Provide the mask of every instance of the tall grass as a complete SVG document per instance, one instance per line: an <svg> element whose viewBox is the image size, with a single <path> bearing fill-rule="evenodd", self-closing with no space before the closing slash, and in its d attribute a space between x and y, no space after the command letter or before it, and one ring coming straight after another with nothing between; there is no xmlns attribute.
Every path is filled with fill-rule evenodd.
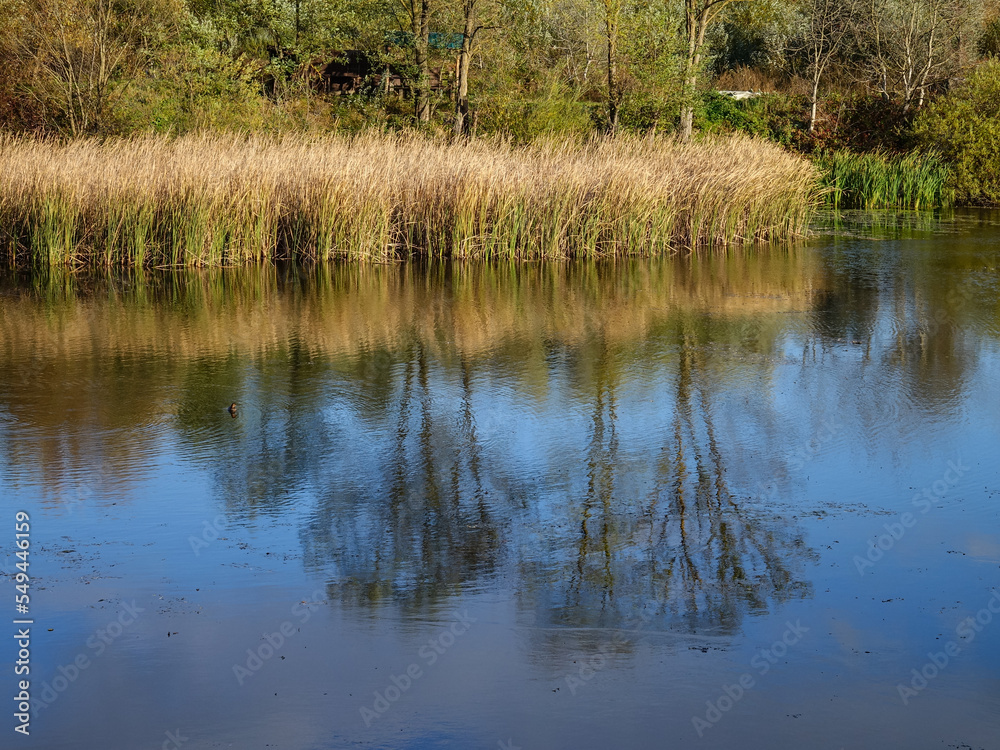
<svg viewBox="0 0 1000 750"><path fill-rule="evenodd" d="M244 264L260 260L352 258L384 261L413 255L526 259L631 255L783 239L803 233L817 197L816 172L810 164L771 145L742 137L688 145L661 138L542 142L518 148L500 140L449 144L416 137L368 134L352 138L246 137L205 134L174 139L146 137L106 142L79 140L64 144L0 136L0 230L9 260L16 264L87 264L97 266L211 266Z"/></svg>
<svg viewBox="0 0 1000 750"><path fill-rule="evenodd" d="M954 192L950 185L950 168L935 155L915 152L900 156L881 153L857 154L845 151L820 154L816 162L822 173L823 186L827 188L826 199L834 208L855 209L881 209L886 208L919 209L951 206L954 202Z"/></svg>

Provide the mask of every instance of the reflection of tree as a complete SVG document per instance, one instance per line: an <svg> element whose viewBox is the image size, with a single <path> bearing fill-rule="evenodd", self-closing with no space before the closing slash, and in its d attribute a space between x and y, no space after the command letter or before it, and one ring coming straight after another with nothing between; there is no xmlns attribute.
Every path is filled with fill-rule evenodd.
<svg viewBox="0 0 1000 750"><path fill-rule="evenodd" d="M878 301L878 289L862 279L859 285L851 282L846 289L840 289L819 295L815 309L816 327L818 332L828 338L840 341L869 340L876 320Z"/></svg>
<svg viewBox="0 0 1000 750"><path fill-rule="evenodd" d="M961 237L938 236L934 241L934 252L922 254L915 249L904 253L889 244L836 241L825 250L830 278L837 280L817 296L813 314L813 328L826 356L857 360L852 369L846 362L839 369L839 383L832 384L840 401L837 412L855 416L864 425L863 438L873 446L889 428L905 434L913 430L922 410L951 410L976 358L975 345L966 334L977 326L976 257L968 253ZM844 371L851 371L851 376L845 380Z"/></svg>
<svg viewBox="0 0 1000 750"><path fill-rule="evenodd" d="M323 496L313 520L302 536L308 550L307 565L331 573L330 595L357 606L370 606L389 600L410 608L421 608L491 574L497 564L500 536L494 512L487 505L473 405L472 368L463 357L459 368L461 396L455 408L459 414L441 413L435 402L442 383L432 381L432 366L424 343L417 340L407 352L394 408L395 420L385 444L388 454L378 482L366 488L368 497L356 490L348 499L339 491Z"/></svg>
<svg viewBox="0 0 1000 750"><path fill-rule="evenodd" d="M354 607L432 607L461 588L480 587L503 574L525 607L562 626L619 626L645 602L653 601L662 626L735 628L746 608L760 608L804 590L798 565L807 556L795 534L740 502L745 464L732 420L763 421L749 408L719 407L736 384L766 380L786 322L781 312L807 310L823 285L814 263L792 254L533 266L327 267L267 274L191 274L120 289L95 303L100 283L77 299L61 293L16 309L2 331L3 352L40 351L47 359L43 381L52 387L81 361L77 349L92 351L91 382L117 388L114 408L85 412L87 423L112 428L153 415L165 425L149 432L148 444L167 434L185 462L209 475L218 506L235 525L262 526L295 513L302 516L300 536L306 567L330 580L332 596ZM639 437L629 427L640 392L651 397L657 428ZM41 410L31 416L41 429L60 430ZM25 441L7 455L29 463ZM229 419L225 405L241 402L239 419ZM25 397L6 408L24 418ZM510 428L502 420L533 414ZM100 386L85 397L102 404ZM95 448L81 441L78 450L95 456ZM63 351L55 341L75 342Z"/></svg>
<svg viewBox="0 0 1000 750"><path fill-rule="evenodd" d="M566 512L577 517L575 540L568 535L557 546L557 553L562 555L562 566L552 566L544 581L527 582L521 605L563 625L595 629L580 636L583 649L595 649L599 640L607 640L606 630L636 625L636 612L643 617L649 628L733 631L747 610L764 610L770 603L808 594L802 566L812 557L798 530L786 528L772 517L764 518L741 506L738 498L728 489L725 464L742 457L733 453L735 441L717 435L710 398L719 387L705 359L705 347L712 340L709 327L698 316L677 316L671 339L677 350L668 418L658 456L649 458L652 488L641 502L628 495L628 489L617 487L623 466L617 429L617 392L620 386L616 354L600 343L591 352L592 376L590 441L578 471L586 473L586 490L576 503L571 497ZM572 542L572 556L567 548L560 553L558 547Z"/></svg>
<svg viewBox="0 0 1000 750"><path fill-rule="evenodd" d="M616 519L614 510L615 472L618 444L615 426L617 418L615 407L615 374L610 372L607 342L601 340L595 364L595 394L592 409L592 432L586 463L587 490L582 506L576 566L570 578L566 609L562 616L563 621L572 619L572 614L613 605L615 594L612 545ZM589 589L598 595L594 602L584 599Z"/></svg>
<svg viewBox="0 0 1000 750"><path fill-rule="evenodd" d="M724 458L714 427L710 399L712 391L704 358L705 341L695 341L696 333L684 325L677 368L675 406L671 436L658 467L657 484L651 494L645 515L649 523L650 552L645 573L652 581L654 597L666 603L675 598L674 613L694 631L709 626L729 629L737 625L742 610L763 608L771 597L777 601L809 591L797 570L807 556L800 534L786 535L743 509L727 485Z"/></svg>
<svg viewBox="0 0 1000 750"><path fill-rule="evenodd" d="M521 609L539 622L596 634L634 625L640 611L651 629L732 631L746 613L810 591L802 570L810 555L796 528L764 513L755 479L788 477L782 464L830 414L871 413L894 401L951 409L976 356L964 332L986 315L958 291L975 268L957 266L960 247L951 255L870 258L851 245L820 260L789 254L530 266L332 267L250 274L191 274L126 285L64 278L32 290L0 281L0 446L4 476L37 476L54 488L79 476L81 467L100 466L106 482L135 482L165 440L185 464L209 476L218 506L234 525L260 526L295 515L307 569L328 579L331 597L359 611L394 605L415 612L444 607L457 591L501 585L515 591ZM791 406L792 423L769 397L794 328L788 320L807 321L800 377L815 405L808 414ZM879 438L861 416L842 420L845 441ZM741 452L747 444L767 448L765 461ZM240 418L230 420L224 406L239 400ZM635 434L635 415L646 416L647 433Z"/></svg>
<svg viewBox="0 0 1000 750"><path fill-rule="evenodd" d="M476 364L462 355L448 368L416 337L392 367L396 381L389 409L377 428L382 451L374 481L352 484L349 477L337 476L338 487L324 492L302 536L308 566L329 576L331 597L359 608L389 603L420 610L468 585L482 585L508 558L517 572L521 605L541 612L544 620L572 627L617 627L647 601L655 601L660 627L734 629L744 612L809 590L798 570L808 554L798 536L744 511L726 485L725 464L732 458L717 436L710 405L714 384L703 351L711 330L683 316L674 334L678 348L668 429L655 467L639 459L637 470L651 476L653 489L642 502L629 494L633 485L619 482L623 460L618 426L622 352L598 336L577 351L552 359L574 369L578 392L588 391L589 435L583 454L555 453L550 470L574 477L567 495L553 500L550 487L560 484L555 476L522 477L518 458L482 446L477 429ZM542 537L544 547L519 540Z"/></svg>
<svg viewBox="0 0 1000 750"><path fill-rule="evenodd" d="M563 626L618 625L645 600L655 600L664 626L734 626L745 606L764 606L792 589L799 552L772 523L759 522L739 507L726 485L726 465L741 464L732 435L714 421L709 398L728 389L731 376L712 372L704 351L709 342L749 352L772 352L780 325L764 323L747 336L747 309L760 316L808 302L813 284L803 281L801 261L790 255L760 260L686 260L538 266L517 274L501 266L363 269L335 267L293 273L278 270L270 280L233 274L176 277L123 293L113 306L50 299L5 329L6 343L45 341L56 304L63 338L91 346L95 362L120 361L151 378L130 379L127 386L146 396L140 407L125 399L114 419L128 421L144 410L165 415L184 461L207 472L220 508L233 525L265 526L292 513L303 514L300 536L306 567L330 580L331 596L354 607L430 607L462 588L484 586L495 576L506 575L524 604ZM636 374L660 367L648 388L670 382L670 400L654 405L664 431L627 440L621 411L634 407ZM532 419L508 430L502 419L537 409ZM50 361L70 367L77 359L49 348ZM230 419L224 407L240 401L239 419ZM563 421L575 413L586 414L585 424ZM95 383L115 373L95 368ZM531 449L517 446L522 435L531 438Z"/></svg>
<svg viewBox="0 0 1000 750"><path fill-rule="evenodd" d="M946 275L936 275L926 279L919 287L901 283L893 286L887 306L891 305L894 333L892 343L879 353L890 367L906 374L902 381L909 391L904 397L910 402L931 406L946 405L960 391L973 358L973 347L959 321L968 312L961 309L970 302L971 290L962 288Z"/></svg>

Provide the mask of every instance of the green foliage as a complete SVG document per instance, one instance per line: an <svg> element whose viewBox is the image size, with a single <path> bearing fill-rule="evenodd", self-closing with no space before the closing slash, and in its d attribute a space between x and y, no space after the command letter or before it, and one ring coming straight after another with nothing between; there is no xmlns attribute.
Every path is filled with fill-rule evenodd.
<svg viewBox="0 0 1000 750"><path fill-rule="evenodd" d="M986 24L980 37L977 44L978 50L981 56L986 57L996 57L1000 56L1000 18L994 18Z"/></svg>
<svg viewBox="0 0 1000 750"><path fill-rule="evenodd" d="M553 75L535 92L521 92L514 90L494 93L474 99L474 105L478 112L478 128L482 134L503 134L518 143L528 143L543 135L562 134L585 134L593 130L593 113L596 105L582 101L557 76Z"/></svg>
<svg viewBox="0 0 1000 750"><path fill-rule="evenodd" d="M710 42L713 53L713 67L717 73L743 66L769 71L778 70L786 63L786 52L790 39L803 23L798 0L758 0L754 2L737 2L726 9L723 22L715 31Z"/></svg>
<svg viewBox="0 0 1000 750"><path fill-rule="evenodd" d="M881 153L857 154L846 151L821 153L815 160L822 173L822 184L827 189L826 202L835 208L854 209L883 209L887 208L920 209L951 206L954 202L954 193L950 186L951 171L936 154L928 153L912 153L904 155Z"/></svg>
<svg viewBox="0 0 1000 750"><path fill-rule="evenodd" d="M953 186L958 200L962 203L1000 205L1000 60L992 59L981 64L970 76L963 86L937 99L918 116L914 126L915 137L922 146L938 150L953 167Z"/></svg>
<svg viewBox="0 0 1000 750"><path fill-rule="evenodd" d="M213 43L219 51L233 57L244 55L262 56L269 47L279 47L284 40L290 40L291 31L278 3L267 0L189 0L188 4L193 17L191 27L203 43Z"/></svg>
<svg viewBox="0 0 1000 750"><path fill-rule="evenodd" d="M664 4L637 4L625 15L620 43L624 83L619 115L621 128L641 132L652 130L671 131L678 120L683 100L683 83L684 59L681 41L681 19Z"/></svg>
<svg viewBox="0 0 1000 750"><path fill-rule="evenodd" d="M640 132L655 130L668 132L672 131L679 116L682 98L679 91L658 91L640 90L627 92L621 101L619 113L620 127L629 131Z"/></svg>
<svg viewBox="0 0 1000 750"><path fill-rule="evenodd" d="M129 125L128 130L146 130L177 133L202 128L233 128L256 129L264 125L266 111L274 108L260 94L260 84L256 79L259 69L230 57L211 47L199 45L196 40L190 38L165 51L159 63L157 74L135 82L133 94L119 114Z"/></svg>
<svg viewBox="0 0 1000 750"><path fill-rule="evenodd" d="M706 92L703 96L700 108L696 110L696 124L699 129L709 132L741 132L766 139L789 148L797 146L801 141L804 131L802 115L803 103L799 98L780 94L769 94L739 101L716 92Z"/></svg>

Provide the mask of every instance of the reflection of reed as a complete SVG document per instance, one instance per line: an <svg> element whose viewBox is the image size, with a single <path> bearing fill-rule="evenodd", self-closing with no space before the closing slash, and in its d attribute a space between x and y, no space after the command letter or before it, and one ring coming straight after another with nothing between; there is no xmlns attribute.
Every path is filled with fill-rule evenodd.
<svg viewBox="0 0 1000 750"><path fill-rule="evenodd" d="M468 355L489 352L513 342L557 337L564 342L581 342L596 328L612 342L641 340L672 310L697 308L723 315L753 315L809 309L814 293L824 285L816 259L803 252L789 251L751 256L739 255L605 263L541 264L521 268L483 264L375 266L320 266L307 271L262 269L145 276L127 280L91 279L52 272L29 294L22 285L7 288L19 301L6 304L0 324L0 354L32 351L68 355L84 349L113 355L220 356L235 351L250 353L279 349L295 338L306 351L331 355L400 348L413 333L438 353L444 341Z"/></svg>

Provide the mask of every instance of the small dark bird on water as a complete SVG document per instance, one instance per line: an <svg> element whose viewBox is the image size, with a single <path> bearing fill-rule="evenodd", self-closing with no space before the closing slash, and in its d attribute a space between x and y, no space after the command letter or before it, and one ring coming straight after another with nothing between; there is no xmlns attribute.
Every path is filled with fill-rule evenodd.
<svg viewBox="0 0 1000 750"><path fill-rule="evenodd" d="M237 418L237 407L236 403L232 403L228 408L228 411L233 418Z"/></svg>

